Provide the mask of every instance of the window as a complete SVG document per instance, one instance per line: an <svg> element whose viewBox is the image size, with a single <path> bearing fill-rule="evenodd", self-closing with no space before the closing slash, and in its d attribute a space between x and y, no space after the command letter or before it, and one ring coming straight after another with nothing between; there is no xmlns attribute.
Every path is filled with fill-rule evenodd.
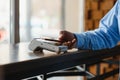
<svg viewBox="0 0 120 80"><path fill-rule="evenodd" d="M74 0L76 1L70 0L49 0L0 0L0 42L3 43L7 43L12 42L14 43L19 42L19 38L21 43L22 42L33 40L31 39L35 38L44 37L48 37L57 38L59 30L64 29L71 31L77 31L79 26L79 22L83 22L81 21L79 21L79 10L79 0ZM72 8L73 4L75 8L74 9ZM20 32L19 31L20 28ZM20 33L20 37L19 36Z"/></svg>
<svg viewBox="0 0 120 80"><path fill-rule="evenodd" d="M61 19L62 13L62 0L51 0L53 1L49 0L20 0L20 36L21 40L19 41L29 41L34 38L45 37L51 37L55 38L58 34L58 31L61 29L62 25Z"/></svg>
<svg viewBox="0 0 120 80"><path fill-rule="evenodd" d="M9 36L10 30L10 0L0 0L0 43L9 43L10 37L9 39L10 34Z"/></svg>

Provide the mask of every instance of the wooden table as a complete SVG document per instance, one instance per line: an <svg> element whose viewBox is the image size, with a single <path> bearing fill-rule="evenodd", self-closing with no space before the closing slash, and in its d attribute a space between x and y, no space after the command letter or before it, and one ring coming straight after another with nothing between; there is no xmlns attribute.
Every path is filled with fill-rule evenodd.
<svg viewBox="0 0 120 80"><path fill-rule="evenodd" d="M34 76L51 72L59 70L68 68L79 65L84 64L88 64L94 62L98 62L102 60L103 59L113 56L120 55L120 46L117 47L113 49L101 50L95 51L87 50L83 50L70 52L63 54L57 54L53 52L45 51L43 52L45 53L38 53L36 54L29 50L28 47L28 43L21 43L16 45L2 44L0 46L0 80L18 80L29 77Z"/></svg>

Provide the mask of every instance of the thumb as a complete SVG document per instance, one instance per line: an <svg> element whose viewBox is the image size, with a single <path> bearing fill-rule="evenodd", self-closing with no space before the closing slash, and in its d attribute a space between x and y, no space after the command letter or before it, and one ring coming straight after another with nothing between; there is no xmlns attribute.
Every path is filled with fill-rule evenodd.
<svg viewBox="0 0 120 80"><path fill-rule="evenodd" d="M70 46L68 47L73 48L75 47L76 39L73 39L71 42Z"/></svg>

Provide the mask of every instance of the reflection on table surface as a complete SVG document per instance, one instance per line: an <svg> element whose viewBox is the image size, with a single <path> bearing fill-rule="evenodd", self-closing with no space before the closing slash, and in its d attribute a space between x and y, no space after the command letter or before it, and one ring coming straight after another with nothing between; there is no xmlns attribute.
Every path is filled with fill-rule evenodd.
<svg viewBox="0 0 120 80"><path fill-rule="evenodd" d="M42 57L56 55L56 53L47 51L43 51L46 53L42 54L44 53L40 53L36 54L32 52L34 51L30 51L28 48L28 44L30 43L20 43L19 45L15 45L5 44L1 44L0 47L0 64L15 63L13 62L22 61L33 59L36 59Z"/></svg>
<svg viewBox="0 0 120 80"><path fill-rule="evenodd" d="M33 51L29 50L28 45L29 45L29 41L28 43L20 43L17 45L5 44L1 44L0 47L0 64L4 64L13 63L20 61L25 61L33 59L41 58L51 56L59 55L61 54L57 54L57 53L46 50L43 51L43 53L33 53ZM74 51L77 49L73 50ZM69 52L71 51L70 49Z"/></svg>

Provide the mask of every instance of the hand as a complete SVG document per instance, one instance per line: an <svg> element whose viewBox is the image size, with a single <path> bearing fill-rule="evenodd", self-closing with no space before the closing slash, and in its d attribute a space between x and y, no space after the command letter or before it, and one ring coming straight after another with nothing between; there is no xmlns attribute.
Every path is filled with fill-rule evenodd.
<svg viewBox="0 0 120 80"><path fill-rule="evenodd" d="M60 31L59 40L61 43L64 43L62 44L68 46L69 49L74 48L76 43L76 39L73 33L66 31Z"/></svg>

